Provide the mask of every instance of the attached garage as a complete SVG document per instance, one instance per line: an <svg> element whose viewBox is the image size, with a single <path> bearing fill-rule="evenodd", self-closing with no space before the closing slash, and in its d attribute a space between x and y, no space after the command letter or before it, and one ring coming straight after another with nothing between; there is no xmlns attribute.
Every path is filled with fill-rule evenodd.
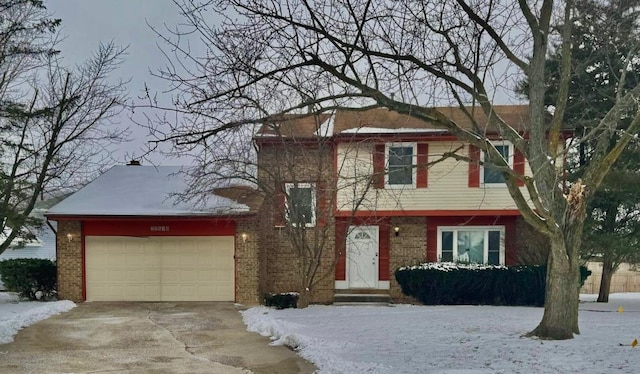
<svg viewBox="0 0 640 374"><path fill-rule="evenodd" d="M62 298L78 301L222 301L253 302L257 300L257 262L254 237L251 233L247 234L253 214L248 206L233 199L212 194L204 203L192 204L175 195L188 188L179 167L148 167L131 165L114 167L74 194L51 209L47 215L48 219L58 221L57 246L58 268L58 294ZM244 230L238 232L238 222L242 222Z"/></svg>
<svg viewBox="0 0 640 374"><path fill-rule="evenodd" d="M234 301L234 237L157 237L137 238L133 237L87 236L85 239L86 301Z"/></svg>

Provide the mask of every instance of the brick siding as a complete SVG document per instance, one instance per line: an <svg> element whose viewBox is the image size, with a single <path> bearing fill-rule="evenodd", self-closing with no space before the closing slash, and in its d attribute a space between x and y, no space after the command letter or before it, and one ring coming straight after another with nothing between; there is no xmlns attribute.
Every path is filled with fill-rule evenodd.
<svg viewBox="0 0 640 374"><path fill-rule="evenodd" d="M296 144L290 145L281 144L262 147L259 153L259 168L258 175L265 197L264 203L258 215L259 227L259 252L260 295L293 291L302 292L301 245L294 245L295 241L303 238L307 245L321 252L319 266L314 278L317 282L310 294L310 302L315 303L331 303L334 299L335 238L335 225L333 217L316 217L316 227L307 228L279 227L283 210L277 189L284 183L290 182L323 184L324 192L316 195L316 199L324 199L325 212L333 212L333 152L331 146L321 147L312 144L302 145Z"/></svg>
<svg viewBox="0 0 640 374"><path fill-rule="evenodd" d="M427 239L426 217L392 217L390 223L391 227L390 234L390 295L395 302L414 303L415 299L405 296L402 292L398 283L395 278L394 273L397 268L406 265L421 263L426 261ZM400 230L398 236L395 236L393 228L397 226Z"/></svg>
<svg viewBox="0 0 640 374"><path fill-rule="evenodd" d="M83 284L82 271L83 273L82 258L82 225L80 221L59 221L57 228L57 249L56 249L58 285L58 298L62 300L70 300L76 302L83 302L83 297L82 292ZM72 241L68 240L67 234L72 234Z"/></svg>

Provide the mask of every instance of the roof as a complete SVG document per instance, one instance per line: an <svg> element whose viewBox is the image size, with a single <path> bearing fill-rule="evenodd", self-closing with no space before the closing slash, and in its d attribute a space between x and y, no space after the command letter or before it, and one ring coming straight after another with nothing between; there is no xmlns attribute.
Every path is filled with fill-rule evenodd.
<svg viewBox="0 0 640 374"><path fill-rule="evenodd" d="M46 216L217 216L249 213L249 207L225 197L210 194L204 203L198 204L182 200L179 196L187 191L186 175L181 172L182 167L176 166L114 166L96 179L49 210Z"/></svg>
<svg viewBox="0 0 640 374"><path fill-rule="evenodd" d="M258 137L279 136L303 138L312 138L318 135L327 136L360 133L364 134L415 133L425 132L432 133L438 132L449 133L443 127L432 122L423 121L408 115L398 113L386 108L377 108L365 110L338 110L334 113L292 115L276 117L269 119L269 124L263 125L256 135ZM493 107L497 115L504 120L506 124L521 132L526 130L529 120L529 107L525 105L497 105ZM460 107L437 107L436 109L456 123L460 127L468 129L473 128L473 122ZM487 117L479 107L466 108L483 131L492 131L487 125Z"/></svg>

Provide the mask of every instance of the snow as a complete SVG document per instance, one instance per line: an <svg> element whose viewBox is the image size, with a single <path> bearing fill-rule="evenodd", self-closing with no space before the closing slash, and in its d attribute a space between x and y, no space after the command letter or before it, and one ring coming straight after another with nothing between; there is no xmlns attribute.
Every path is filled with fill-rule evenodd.
<svg viewBox="0 0 640 374"><path fill-rule="evenodd" d="M474 263L446 262L439 262L435 263L422 263L418 265L406 266L399 268L400 271L409 269L411 270L415 270L419 269L426 270L432 269L446 272L460 269L471 270L501 269L508 269L508 267L501 265L493 265Z"/></svg>
<svg viewBox="0 0 640 374"><path fill-rule="evenodd" d="M203 206L197 206L193 203L181 200L179 194L186 193L188 186L184 176L181 172L182 168L175 166L114 166L95 180L77 192L50 209L47 215L99 215L134 216L183 216L244 213L249 211L249 207L226 198L211 194Z"/></svg>
<svg viewBox="0 0 640 374"><path fill-rule="evenodd" d="M367 134L404 133L438 133L445 132L448 130L439 129L417 128L385 128L371 127L363 126L365 127L360 127L343 130L341 133L344 134Z"/></svg>
<svg viewBox="0 0 640 374"><path fill-rule="evenodd" d="M242 313L249 330L272 338L272 345L285 345L296 348L299 354L316 365L321 373L580 373L636 373L640 364L640 346L634 348L630 345L635 338L640 339L640 293L628 294L612 294L609 303L594 303L596 295L581 295L580 314L581 334L569 341L549 341L522 337L525 333L533 329L542 318L543 308L523 307L398 305L393 307L379 306L314 306L304 309L275 310L264 307L251 308Z"/></svg>
<svg viewBox="0 0 640 374"><path fill-rule="evenodd" d="M316 136L327 137L332 136L334 131L335 116L335 112L333 113L332 113L330 117L321 124L318 129L315 133Z"/></svg>
<svg viewBox="0 0 640 374"><path fill-rule="evenodd" d="M13 293L0 292L0 344L5 344L13 341L13 338L19 330L23 328L50 317L70 310L77 305L69 300L52 302L28 301L20 301L17 295Z"/></svg>

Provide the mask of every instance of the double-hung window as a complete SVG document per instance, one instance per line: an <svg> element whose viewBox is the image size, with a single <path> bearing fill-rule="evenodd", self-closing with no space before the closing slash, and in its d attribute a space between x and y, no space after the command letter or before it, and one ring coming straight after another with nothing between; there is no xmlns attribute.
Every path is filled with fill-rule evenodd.
<svg viewBox="0 0 640 374"><path fill-rule="evenodd" d="M315 185L310 183L289 183L285 184L287 196L286 203L286 216L288 221L295 227L311 227L315 226L316 220L316 196Z"/></svg>
<svg viewBox="0 0 640 374"><path fill-rule="evenodd" d="M500 170L493 166L490 158L487 152L482 152L482 158L483 166L481 170L481 180L484 185L491 185L504 184L505 182L504 176ZM504 160L506 160L509 167L513 168L513 162L514 154L513 145L509 142L502 141L500 142L493 142L493 144Z"/></svg>
<svg viewBox="0 0 640 374"><path fill-rule="evenodd" d="M449 262L478 263L496 265L504 265L505 259L505 248L504 244L505 232L504 226L457 226L453 227L439 227L438 232L438 257L440 261Z"/></svg>
<svg viewBox="0 0 640 374"><path fill-rule="evenodd" d="M390 143L386 145L386 163L388 171L385 177L385 184L389 187L396 187L411 186L415 187L416 181L416 143Z"/></svg>

